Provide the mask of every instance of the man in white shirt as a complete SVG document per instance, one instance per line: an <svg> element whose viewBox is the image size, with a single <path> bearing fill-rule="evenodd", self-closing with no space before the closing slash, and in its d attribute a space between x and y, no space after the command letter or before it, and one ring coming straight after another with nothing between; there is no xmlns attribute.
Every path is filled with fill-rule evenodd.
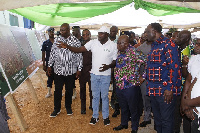
<svg viewBox="0 0 200 133"><path fill-rule="evenodd" d="M194 54L196 55L191 55L188 65L188 75L186 79L185 84L183 90L187 93L184 93L183 97L181 100L181 107L183 112L182 113L186 114L187 117L192 120L191 125L191 133L200 133L200 124L199 126L200 110L200 88L199 90L200 84L200 46L200 39L198 38L194 44Z"/></svg>
<svg viewBox="0 0 200 133"><path fill-rule="evenodd" d="M98 39L92 40L87 43L83 46L79 48L73 47L65 43L61 43L62 48L66 48L76 53L85 52L91 50L92 54L92 59L91 80L91 86L93 98L92 102L93 114L91 119L90 124L94 125L98 122L99 118L98 119L99 113L99 106L100 94L101 92L102 104L102 113L104 121L104 125L110 125L109 114L109 101L108 94L111 76L111 70L110 68L114 67L116 62L115 61L117 57L117 44L113 42L109 39L109 35L110 31L108 27L102 26L98 31Z"/></svg>

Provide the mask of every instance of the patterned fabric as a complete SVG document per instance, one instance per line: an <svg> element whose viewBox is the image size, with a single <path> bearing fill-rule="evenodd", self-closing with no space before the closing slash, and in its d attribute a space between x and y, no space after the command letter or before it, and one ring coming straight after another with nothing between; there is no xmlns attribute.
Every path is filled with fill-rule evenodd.
<svg viewBox="0 0 200 133"><path fill-rule="evenodd" d="M187 55L189 58L190 58L193 52L194 48L190 45L188 45L185 49L181 50L179 49L180 54L181 52L181 68L182 66L182 61L183 57ZM186 78L182 77L182 84L181 89L182 87L181 91L183 89L185 81L185 79Z"/></svg>
<svg viewBox="0 0 200 133"><path fill-rule="evenodd" d="M116 67L114 71L115 78L116 80L116 84L119 89L124 89L129 88L136 85L138 82L139 84L140 70L141 65L142 65L146 66L145 61L146 63L146 56L142 54L142 52L138 50L136 50L133 46L129 45L129 46L126 50L125 54L120 54L122 53L118 52L118 56L116 62ZM142 77L145 78L146 75L144 71Z"/></svg>
<svg viewBox="0 0 200 133"><path fill-rule="evenodd" d="M71 75L77 72L77 67L79 71L81 71L82 65L82 54L80 53L75 53L70 51L70 50L62 48L58 48L56 45L58 41L62 41L67 44L74 47L80 47L81 45L80 41L75 37L74 36L70 36L66 39L62 37L59 37L54 40L54 43L52 47L48 64L48 67L52 67L50 66L54 65L54 73L58 74L56 75L61 75L66 76Z"/></svg>
<svg viewBox="0 0 200 133"><path fill-rule="evenodd" d="M167 38L162 35L156 41L151 44L152 47L147 59L147 94L150 96L161 96L163 95L165 90L173 91L175 95L180 95L181 87L181 64L180 57L178 53L178 49L174 42Z"/></svg>

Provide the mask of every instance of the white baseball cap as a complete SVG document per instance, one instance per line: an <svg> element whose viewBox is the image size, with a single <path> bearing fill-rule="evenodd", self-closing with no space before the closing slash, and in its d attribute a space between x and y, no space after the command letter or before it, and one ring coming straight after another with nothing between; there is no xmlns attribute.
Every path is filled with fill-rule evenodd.
<svg viewBox="0 0 200 133"><path fill-rule="evenodd" d="M108 32L106 33L110 34L110 29L108 27L104 26L103 26L96 32Z"/></svg>

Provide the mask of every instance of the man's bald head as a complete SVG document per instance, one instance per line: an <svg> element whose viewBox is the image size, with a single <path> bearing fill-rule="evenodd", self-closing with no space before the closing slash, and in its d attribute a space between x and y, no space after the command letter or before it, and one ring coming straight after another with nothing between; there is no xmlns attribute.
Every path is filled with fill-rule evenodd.
<svg viewBox="0 0 200 133"><path fill-rule="evenodd" d="M69 27L69 24L67 23L63 23L61 26L61 27L64 26Z"/></svg>
<svg viewBox="0 0 200 133"><path fill-rule="evenodd" d="M191 39L191 32L186 30L184 30L182 31L178 34L183 36L189 40Z"/></svg>
<svg viewBox="0 0 200 133"><path fill-rule="evenodd" d="M116 26L112 26L110 29L110 34L109 36L112 42L113 41L116 39L116 36L118 32L118 27Z"/></svg>
<svg viewBox="0 0 200 133"><path fill-rule="evenodd" d="M174 40L177 38L178 34L180 31L176 31L174 32L173 33L171 39Z"/></svg>
<svg viewBox="0 0 200 133"><path fill-rule="evenodd" d="M191 38L191 32L186 30L182 30L184 31L180 31L178 34L177 39L176 37L175 42L176 44L184 49L188 44L189 46L189 42Z"/></svg>
<svg viewBox="0 0 200 133"><path fill-rule="evenodd" d="M66 38L70 36L70 27L68 23L63 23L60 28L60 32L62 37Z"/></svg>

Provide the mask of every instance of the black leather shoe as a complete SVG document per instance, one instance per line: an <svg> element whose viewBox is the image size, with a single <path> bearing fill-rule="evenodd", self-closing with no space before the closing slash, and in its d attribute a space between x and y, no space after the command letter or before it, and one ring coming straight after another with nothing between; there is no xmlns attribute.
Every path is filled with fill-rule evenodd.
<svg viewBox="0 0 200 133"><path fill-rule="evenodd" d="M114 128L113 129L113 130L118 131L123 129L127 129L128 127L128 125L121 125L120 123L120 125Z"/></svg>
<svg viewBox="0 0 200 133"><path fill-rule="evenodd" d="M81 114L86 114L86 110L81 110Z"/></svg>
<svg viewBox="0 0 200 133"><path fill-rule="evenodd" d="M144 122L140 123L140 127L146 127L146 125L151 124L151 120L149 121L142 121Z"/></svg>
<svg viewBox="0 0 200 133"><path fill-rule="evenodd" d="M131 133L137 133L137 130L132 130Z"/></svg>
<svg viewBox="0 0 200 133"><path fill-rule="evenodd" d="M112 113L112 117L118 117L116 116L120 114L120 110L115 110L113 114Z"/></svg>

